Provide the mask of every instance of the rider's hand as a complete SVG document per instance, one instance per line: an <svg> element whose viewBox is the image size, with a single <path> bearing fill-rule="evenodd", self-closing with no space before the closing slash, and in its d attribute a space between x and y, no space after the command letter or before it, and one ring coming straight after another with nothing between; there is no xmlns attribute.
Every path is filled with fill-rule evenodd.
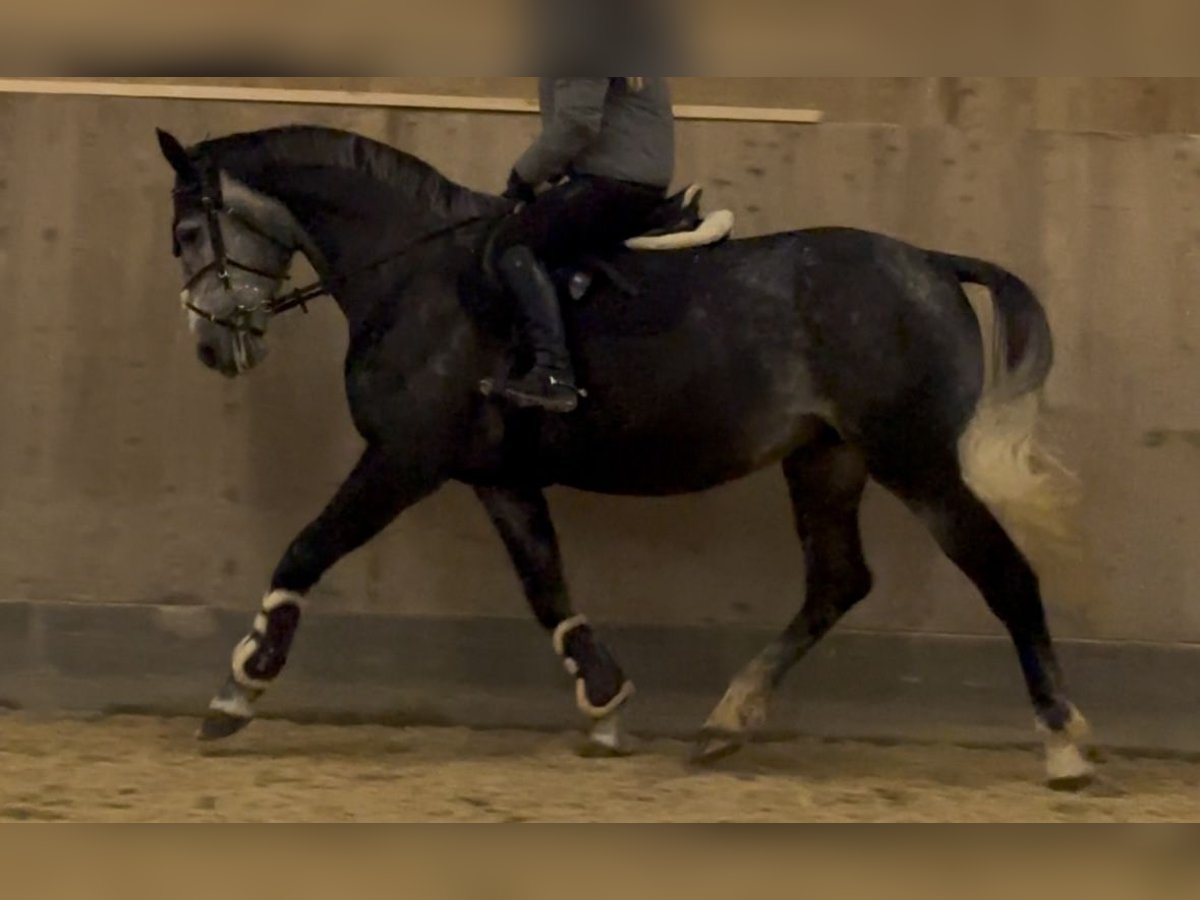
<svg viewBox="0 0 1200 900"><path fill-rule="evenodd" d="M510 175L507 186L503 196L511 201L529 204L536 200L536 194L534 186L526 182L514 169Z"/></svg>

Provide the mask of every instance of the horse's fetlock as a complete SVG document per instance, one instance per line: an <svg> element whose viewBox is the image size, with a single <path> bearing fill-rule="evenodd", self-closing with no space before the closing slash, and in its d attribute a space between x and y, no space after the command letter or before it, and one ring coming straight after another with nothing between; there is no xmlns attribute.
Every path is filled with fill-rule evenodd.
<svg viewBox="0 0 1200 900"><path fill-rule="evenodd" d="M232 661L232 674L237 683L248 689L262 691L279 677L287 663L289 653L300 621L302 596L288 591L271 591L264 600L262 610L256 618L253 631L238 644L234 651Z"/></svg>
<svg viewBox="0 0 1200 900"><path fill-rule="evenodd" d="M597 719L605 718L613 713L633 696L634 687L611 654L596 638L585 617L577 616L560 624L554 634L554 646L567 671L576 681L578 706L587 715Z"/></svg>

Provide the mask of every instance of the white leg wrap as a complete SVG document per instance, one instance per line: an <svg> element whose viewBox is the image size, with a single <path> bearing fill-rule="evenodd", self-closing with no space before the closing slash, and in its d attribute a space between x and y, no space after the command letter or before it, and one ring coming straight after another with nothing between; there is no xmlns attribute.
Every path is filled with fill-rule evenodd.
<svg viewBox="0 0 1200 900"><path fill-rule="evenodd" d="M263 692L270 686L270 682L254 679L246 673L246 665L260 649L260 635L265 634L269 623L269 614L285 606L292 605L302 610L304 599L302 595L286 591L273 591L264 598L261 612L256 616L254 624L254 633L244 638L234 649L231 662L231 669L234 680L241 686L252 691Z"/></svg>
<svg viewBox="0 0 1200 900"><path fill-rule="evenodd" d="M618 710L635 695L636 689L632 681L626 680L615 698L602 708L592 705L587 696L587 687L583 680L579 678L576 685L576 699L580 711L591 718L602 721L611 718L615 718L614 713Z"/></svg>
<svg viewBox="0 0 1200 900"><path fill-rule="evenodd" d="M258 637L251 635L243 639L234 649L231 662L231 669L233 678L240 686L255 691L264 691L270 686L268 682L255 679L246 673L246 666L258 651L260 646Z"/></svg>
<svg viewBox="0 0 1200 900"><path fill-rule="evenodd" d="M561 657L565 657L566 652L565 647L565 642L568 635L572 632L581 627L588 625L589 623L586 617L581 614L561 623L555 631L553 637L553 645L556 653ZM572 676L577 673L571 672Z"/></svg>
<svg viewBox="0 0 1200 900"><path fill-rule="evenodd" d="M576 695L578 708L590 718L600 721L609 718L635 694L634 684L626 678L617 695L608 703L601 707L594 706L589 699L587 693L587 685L582 677L578 662L567 655L566 642L569 636L578 629L589 625L588 619L581 614L559 624L553 635L553 645L556 653L562 660L565 668L569 675L576 680Z"/></svg>
<svg viewBox="0 0 1200 900"><path fill-rule="evenodd" d="M293 592L285 591L273 591L267 595L264 599L262 608L264 613L269 613L285 605L293 605L303 610L305 600L304 596Z"/></svg>

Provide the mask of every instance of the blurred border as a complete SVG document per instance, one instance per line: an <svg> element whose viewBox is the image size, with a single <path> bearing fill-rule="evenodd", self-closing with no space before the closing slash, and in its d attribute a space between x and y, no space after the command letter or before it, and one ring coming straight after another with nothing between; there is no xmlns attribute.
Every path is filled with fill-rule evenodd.
<svg viewBox="0 0 1200 900"><path fill-rule="evenodd" d="M341 897L429 900L559 900L565 893L579 900L619 897L623 900L727 900L731 897L812 895L827 900L880 897L889 900L958 900L965 894L981 900L1013 897L1087 896L1093 900L1181 900L1192 897L1197 869L1189 835L1177 828L1091 830L1069 825L1051 835L1004 825L971 832L947 827L921 831L891 825L838 831L799 826L735 831L716 827L632 831L615 825L576 830L513 826L489 829L377 826L350 831L321 827L234 826L223 830L203 826L111 829L61 826L52 832L8 830L0 857L8 896L62 900L179 900L262 897L325 900Z"/></svg>

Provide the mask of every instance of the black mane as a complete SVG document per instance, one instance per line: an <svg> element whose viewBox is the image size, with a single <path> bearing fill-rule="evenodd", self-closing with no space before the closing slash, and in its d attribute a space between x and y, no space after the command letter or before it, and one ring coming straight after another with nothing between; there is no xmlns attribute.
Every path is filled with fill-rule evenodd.
<svg viewBox="0 0 1200 900"><path fill-rule="evenodd" d="M209 161L252 188L262 189L262 176L283 169L332 169L358 173L409 198L419 199L438 215L451 218L503 209L504 201L499 198L476 192L452 182L423 160L391 146L351 132L318 126L295 125L237 134L206 141L195 146L190 153L199 160Z"/></svg>

